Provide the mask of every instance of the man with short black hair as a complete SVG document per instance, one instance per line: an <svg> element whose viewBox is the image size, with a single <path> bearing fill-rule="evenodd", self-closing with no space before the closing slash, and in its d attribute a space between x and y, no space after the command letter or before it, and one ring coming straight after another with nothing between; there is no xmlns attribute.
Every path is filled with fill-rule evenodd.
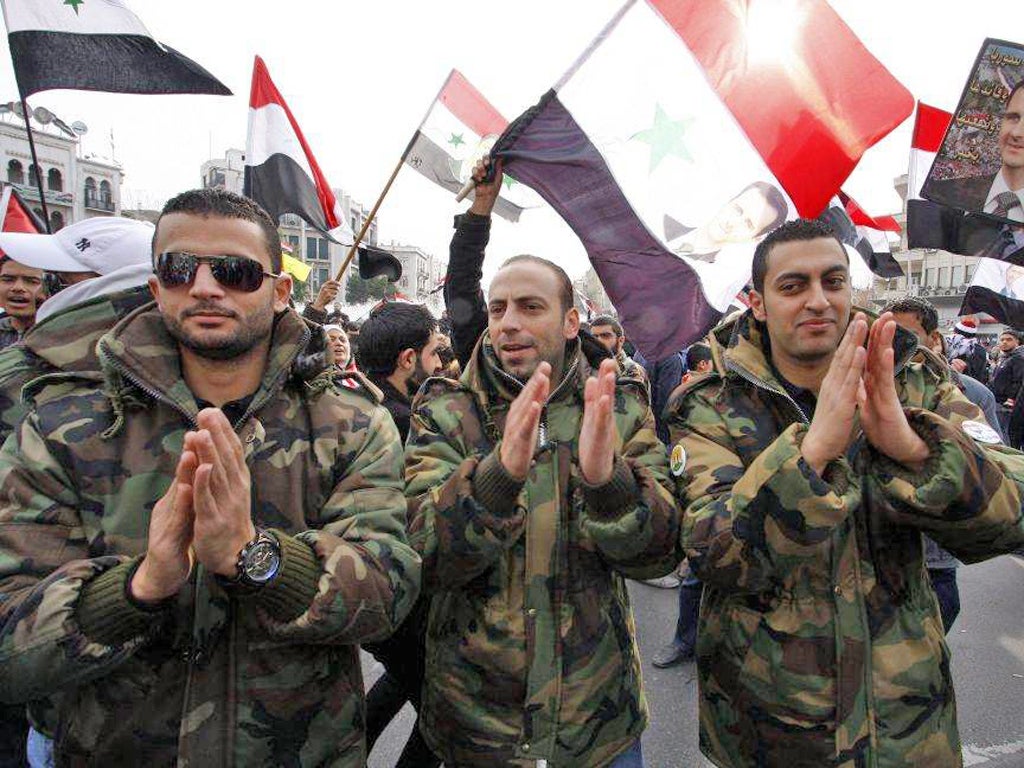
<svg viewBox="0 0 1024 768"><path fill-rule="evenodd" d="M356 358L359 367L384 394L383 405L391 414L399 431L403 444L408 433L412 397L426 379L437 374L441 367L438 348L442 340L436 320L425 306L399 302L388 302L373 312L360 328L360 342Z"/></svg>
<svg viewBox="0 0 1024 768"><path fill-rule="evenodd" d="M357 644L386 636L400 624L418 593L419 560L405 541L405 504L401 491L401 447L392 421L366 388L343 390L326 364L315 370L299 369L299 358L327 347L324 332L288 308L292 280L282 273L276 224L254 202L222 190L195 190L169 200L155 229L150 287L156 301L129 314L97 342L101 371L64 375L51 387L42 382L33 394L32 409L0 451L0 690L8 704L52 698L56 764L318 765L355 768L365 766L361 678Z"/></svg>
<svg viewBox="0 0 1024 768"><path fill-rule="evenodd" d="M643 764L639 738L648 721L629 599L623 577L648 578L670 572L677 562L677 517L666 483L666 455L656 436L644 382L623 376L602 346L588 354L579 341L579 312L573 305L571 282L558 265L535 257L516 257L504 263L491 282L486 309L487 325L459 381L431 378L417 396L406 453L406 493L410 500L410 539L423 558L425 590L432 595L421 732L445 764L462 768L539 764L637 768Z"/></svg>
<svg viewBox="0 0 1024 768"><path fill-rule="evenodd" d="M624 349L625 337L622 326L617 319L610 315L599 315L589 322L591 335L613 354L621 369L630 375L647 377L643 367L629 356Z"/></svg>
<svg viewBox="0 0 1024 768"><path fill-rule="evenodd" d="M826 225L799 219L770 232L755 253L750 309L711 331L715 370L678 391L670 407L673 444L671 464L683 513L683 546L690 563L705 585L697 647L702 750L719 766L885 765L913 768L958 767L962 760L949 658L935 598L923 572L923 532L969 563L1014 550L1024 542L1024 456L1002 445L981 414L949 380L945 366L929 356L916 363L917 340L886 314L873 321L852 307L848 254Z"/></svg>
<svg viewBox="0 0 1024 768"><path fill-rule="evenodd" d="M38 307L46 295L43 271L17 262L7 256L0 256L0 307L5 313L0 319L0 349L16 344L34 324Z"/></svg>

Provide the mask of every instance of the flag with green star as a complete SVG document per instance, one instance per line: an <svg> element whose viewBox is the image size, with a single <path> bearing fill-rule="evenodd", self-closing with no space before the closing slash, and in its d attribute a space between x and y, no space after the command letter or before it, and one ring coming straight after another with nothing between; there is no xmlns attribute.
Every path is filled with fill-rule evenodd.
<svg viewBox="0 0 1024 768"><path fill-rule="evenodd" d="M26 96L40 91L58 88L143 94L165 94L178 93L230 95L230 90L197 63L152 38L145 25L122 0L0 0L7 25L9 45L19 90Z"/></svg>
<svg viewBox="0 0 1024 768"><path fill-rule="evenodd" d="M507 121L489 101L457 70L453 70L446 81L423 123L419 128L405 160L406 164L431 181L452 193L457 193L469 179L476 163L488 153L495 139L507 127ZM526 208L538 205L539 201L532 192L516 182L509 174L505 174L493 213L515 222Z"/></svg>

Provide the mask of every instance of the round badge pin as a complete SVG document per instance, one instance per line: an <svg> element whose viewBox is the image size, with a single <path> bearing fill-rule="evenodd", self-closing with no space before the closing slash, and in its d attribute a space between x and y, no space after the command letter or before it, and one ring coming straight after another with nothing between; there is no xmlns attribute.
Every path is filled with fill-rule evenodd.
<svg viewBox="0 0 1024 768"><path fill-rule="evenodd" d="M1003 442L999 435L991 426L986 423L978 421L964 421L961 426L964 432L978 442L986 444L995 444Z"/></svg>
<svg viewBox="0 0 1024 768"><path fill-rule="evenodd" d="M676 444L673 448L670 458L670 467L671 471L674 476L680 476L685 469L687 457L686 452L681 444Z"/></svg>

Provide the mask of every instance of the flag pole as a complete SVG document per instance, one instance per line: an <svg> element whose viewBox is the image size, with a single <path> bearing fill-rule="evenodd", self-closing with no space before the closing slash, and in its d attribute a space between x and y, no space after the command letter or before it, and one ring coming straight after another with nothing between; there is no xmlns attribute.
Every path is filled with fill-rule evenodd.
<svg viewBox="0 0 1024 768"><path fill-rule="evenodd" d="M453 69L451 71L424 115L409 141L384 188L354 241L335 278L337 282L341 281L344 274L356 253L378 210L414 145L421 129L429 116L435 104L457 71Z"/></svg>
<svg viewBox="0 0 1024 768"><path fill-rule="evenodd" d="M39 193L45 227L47 235L51 233L50 220L48 209L45 198L45 193L42 180L42 170L38 162L36 148L30 123L31 115L28 106L26 97L23 94L19 93L26 127L32 160L32 164L36 171L36 180Z"/></svg>

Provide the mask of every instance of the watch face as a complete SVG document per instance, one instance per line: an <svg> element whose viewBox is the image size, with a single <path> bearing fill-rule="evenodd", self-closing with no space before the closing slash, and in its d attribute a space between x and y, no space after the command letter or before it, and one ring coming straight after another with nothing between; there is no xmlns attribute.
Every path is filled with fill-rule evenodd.
<svg viewBox="0 0 1024 768"><path fill-rule="evenodd" d="M280 554L277 546L272 541L258 541L249 551L246 555L243 568L245 577L249 580L256 583L264 583L269 581L276 575L280 565Z"/></svg>

